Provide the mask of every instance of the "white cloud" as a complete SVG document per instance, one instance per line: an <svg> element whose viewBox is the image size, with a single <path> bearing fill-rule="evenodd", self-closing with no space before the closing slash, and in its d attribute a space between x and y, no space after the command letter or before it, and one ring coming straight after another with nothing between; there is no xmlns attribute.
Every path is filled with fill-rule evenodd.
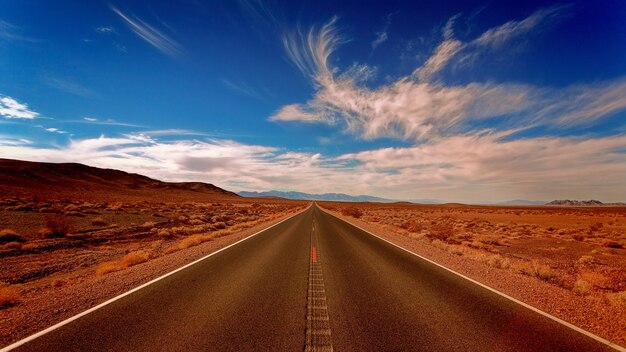
<svg viewBox="0 0 626 352"><path fill-rule="evenodd" d="M337 33L335 17L319 29L313 28L305 34L301 31L286 35L283 39L289 57L304 74L311 77L316 93L307 103L285 105L268 119L272 121L297 121L333 124L342 123L346 130L367 139L383 137L424 140L476 130L476 122L495 119L490 128L498 129L523 128L541 125L559 126L592 123L602 118L626 109L626 78L592 84L580 84L562 88L545 88L522 84L489 82L479 82L462 85L447 85L432 78L468 45L452 38L454 16L443 29L444 39L435 52L423 65L414 71L414 76L403 77L389 84L372 89L363 84L359 71L350 68L343 72L330 66L329 57L344 39ZM513 36L539 26L539 20L555 16L563 9L559 7L538 11L525 20L513 22L481 38L484 43L502 43L507 36Z"/></svg>
<svg viewBox="0 0 626 352"><path fill-rule="evenodd" d="M36 118L39 114L29 109L27 104L21 103L11 97L7 96L0 95L0 116L5 118L16 119L32 119Z"/></svg>
<svg viewBox="0 0 626 352"><path fill-rule="evenodd" d="M388 40L388 34L386 31L376 32L376 37L372 43L372 49L375 49L383 43Z"/></svg>
<svg viewBox="0 0 626 352"><path fill-rule="evenodd" d="M88 117L84 117L83 120L90 122L94 122L98 120L97 118Z"/></svg>
<svg viewBox="0 0 626 352"><path fill-rule="evenodd" d="M104 137L73 140L66 147L40 148L15 140L7 142L0 135L0 157L39 161L66 162L80 162L99 167L120 169L170 181L205 181L232 190L292 189L311 193L342 192L353 194L369 194L398 199L417 198L434 198L467 202L489 200L497 201L518 198L542 199L565 198L598 198L608 201L621 201L626 191L626 182L622 177L626 172L626 135L593 139L545 137L508 141L510 131L497 133L486 132L437 138L425 143L410 147L374 149L332 157L316 153L306 153L216 139L163 141L147 135L133 134L115 138Z"/></svg>
<svg viewBox="0 0 626 352"><path fill-rule="evenodd" d="M525 19L518 21L510 21L500 26L485 31L480 37L473 41L473 44L494 47L499 47L511 40L523 36L539 27L544 26L563 16L565 12L569 9L570 5L559 5L541 9L535 12Z"/></svg>
<svg viewBox="0 0 626 352"><path fill-rule="evenodd" d="M446 66L451 59L463 48L463 43L458 40L452 39L447 39L440 44L436 49L434 54L428 59L424 65L415 70L414 75L421 81L428 81L436 73Z"/></svg>
<svg viewBox="0 0 626 352"><path fill-rule="evenodd" d="M114 33L116 32L114 27L110 26L101 26L95 28L96 32L100 33L101 34L109 34Z"/></svg>
<svg viewBox="0 0 626 352"><path fill-rule="evenodd" d="M174 57L181 56L183 53L181 46L174 40L154 27L139 18L128 16L115 7L111 6L112 11L116 13L131 29L136 35L156 48L164 54Z"/></svg>

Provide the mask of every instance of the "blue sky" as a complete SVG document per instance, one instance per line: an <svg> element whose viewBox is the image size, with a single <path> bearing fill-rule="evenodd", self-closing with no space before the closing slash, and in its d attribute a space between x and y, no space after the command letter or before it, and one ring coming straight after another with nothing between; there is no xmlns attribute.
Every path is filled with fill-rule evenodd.
<svg viewBox="0 0 626 352"><path fill-rule="evenodd" d="M598 198L607 201L626 201L626 7L623 1L584 1L570 2L528 1L512 7L509 2L351 1L280 2L253 0L227 1L111 1L0 1L0 157L42 161L71 162L121 169L166 180L210 182L231 190L287 190L367 194L398 199L427 198L468 202L515 199Z"/></svg>

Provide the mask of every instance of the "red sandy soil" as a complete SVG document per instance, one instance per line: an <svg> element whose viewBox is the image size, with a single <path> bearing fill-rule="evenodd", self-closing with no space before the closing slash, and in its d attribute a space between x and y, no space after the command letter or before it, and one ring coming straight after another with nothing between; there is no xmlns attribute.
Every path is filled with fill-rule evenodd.
<svg viewBox="0 0 626 352"><path fill-rule="evenodd" d="M531 305L616 343L626 346L626 248L626 207L508 207L452 205L425 205L319 202L321 206L333 214L399 245Z"/></svg>

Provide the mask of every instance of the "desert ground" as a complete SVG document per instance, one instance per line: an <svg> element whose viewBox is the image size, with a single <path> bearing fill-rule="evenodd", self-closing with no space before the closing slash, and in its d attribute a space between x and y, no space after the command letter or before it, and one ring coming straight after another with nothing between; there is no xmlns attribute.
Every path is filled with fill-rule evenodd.
<svg viewBox="0 0 626 352"><path fill-rule="evenodd" d="M243 198L209 184L199 183L167 183L119 171L93 168L77 164L53 164L0 160L0 347L43 329L239 240L307 207L308 202L276 199L259 199Z"/></svg>
<svg viewBox="0 0 626 352"><path fill-rule="evenodd" d="M368 203L318 202L321 207L340 217L382 237L534 306L604 337L622 344L626 343L626 248L626 207L578 207L520 206L516 207L474 206L456 204L434 205L419 205L407 203L382 204Z"/></svg>
<svg viewBox="0 0 626 352"><path fill-rule="evenodd" d="M15 199L0 200L0 283L0 327L0 344L6 344L58 322L61 317L70 316L132 287L132 282L139 284L175 268L165 262L178 262L180 266L207 253L218 249L306 207L306 203L275 200L234 200L209 203L141 203L37 202ZM177 252L204 245L204 250L189 253L185 250L183 262L177 256ZM132 274L141 278L129 280L124 273L132 267L136 270ZM123 275L111 280L106 277L117 272ZM59 292L66 292L65 297L55 298ZM69 296L72 302L66 302Z"/></svg>

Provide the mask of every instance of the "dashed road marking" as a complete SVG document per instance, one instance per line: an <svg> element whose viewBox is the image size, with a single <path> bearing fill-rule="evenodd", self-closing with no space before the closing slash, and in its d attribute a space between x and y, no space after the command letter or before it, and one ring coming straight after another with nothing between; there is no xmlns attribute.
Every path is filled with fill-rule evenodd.
<svg viewBox="0 0 626 352"><path fill-rule="evenodd" d="M333 352L331 337L331 332L325 293L322 270L317 240L315 221L314 217L311 233L311 250L307 299L306 336L305 352Z"/></svg>

